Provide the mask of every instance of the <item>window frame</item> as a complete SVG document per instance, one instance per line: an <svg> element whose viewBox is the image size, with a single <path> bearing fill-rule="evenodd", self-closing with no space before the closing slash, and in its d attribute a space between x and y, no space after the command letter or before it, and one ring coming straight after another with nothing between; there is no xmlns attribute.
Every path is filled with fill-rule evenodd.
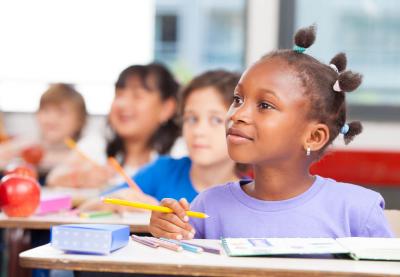
<svg viewBox="0 0 400 277"><path fill-rule="evenodd" d="M379 122L400 122L400 106L376 104L377 105L357 104L349 103L348 112L348 116L350 120L354 119ZM281 48L293 48L293 43L292 38L295 32L296 2L295 0L281 0L279 4L279 14L278 47Z"/></svg>

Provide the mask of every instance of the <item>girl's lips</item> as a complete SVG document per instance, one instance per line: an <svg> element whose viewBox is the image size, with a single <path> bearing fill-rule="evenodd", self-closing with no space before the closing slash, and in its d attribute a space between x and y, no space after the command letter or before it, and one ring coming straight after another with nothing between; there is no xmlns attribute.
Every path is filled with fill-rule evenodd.
<svg viewBox="0 0 400 277"><path fill-rule="evenodd" d="M227 136L240 137L248 140L252 140L254 139L249 136L244 132L238 129L233 128L229 128L227 134Z"/></svg>
<svg viewBox="0 0 400 277"><path fill-rule="evenodd" d="M249 141L253 141L253 139L249 136L244 133L244 132L237 129L231 128L229 128L227 134L227 138L228 142L236 144L248 143Z"/></svg>
<svg viewBox="0 0 400 277"><path fill-rule="evenodd" d="M135 116L129 115L118 115L118 120L122 122L126 122L132 120L136 119L135 118Z"/></svg>
<svg viewBox="0 0 400 277"><path fill-rule="evenodd" d="M196 149L204 149L209 148L209 146L204 144L193 144L192 147Z"/></svg>

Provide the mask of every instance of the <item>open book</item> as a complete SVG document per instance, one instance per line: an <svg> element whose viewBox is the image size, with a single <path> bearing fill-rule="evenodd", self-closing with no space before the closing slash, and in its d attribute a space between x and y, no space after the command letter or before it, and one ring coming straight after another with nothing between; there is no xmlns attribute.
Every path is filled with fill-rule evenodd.
<svg viewBox="0 0 400 277"><path fill-rule="evenodd" d="M349 256L354 259L381 260L400 260L400 238L371 238L349 237L336 239L328 238L222 238L222 244L226 252L230 256L268 256L291 255L314 255L337 254L344 254Z"/></svg>

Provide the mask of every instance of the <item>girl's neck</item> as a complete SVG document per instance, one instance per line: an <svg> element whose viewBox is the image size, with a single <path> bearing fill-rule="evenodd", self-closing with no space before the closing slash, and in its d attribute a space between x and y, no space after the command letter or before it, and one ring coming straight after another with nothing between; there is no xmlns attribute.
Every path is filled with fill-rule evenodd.
<svg viewBox="0 0 400 277"><path fill-rule="evenodd" d="M235 165L234 161L230 162L223 161L222 163L205 166L203 166L193 163L190 170L190 177L194 188L199 192L200 192L217 184L222 184L230 181L234 181L238 179L235 173Z"/></svg>
<svg viewBox="0 0 400 277"><path fill-rule="evenodd" d="M262 200L271 200L273 201L290 199L303 193L311 187L315 179L315 178L308 173L308 165L301 167L295 167L286 165L282 165L279 167L273 167L270 165L255 165L254 168L255 178L254 182L249 185L244 187L246 193L255 198Z"/></svg>
<svg viewBox="0 0 400 277"><path fill-rule="evenodd" d="M149 162L151 158L151 154L152 150L148 145L147 141L145 142L140 141L136 140L126 140L124 143L125 151L126 149L124 166L129 166L135 168L136 168L140 167Z"/></svg>

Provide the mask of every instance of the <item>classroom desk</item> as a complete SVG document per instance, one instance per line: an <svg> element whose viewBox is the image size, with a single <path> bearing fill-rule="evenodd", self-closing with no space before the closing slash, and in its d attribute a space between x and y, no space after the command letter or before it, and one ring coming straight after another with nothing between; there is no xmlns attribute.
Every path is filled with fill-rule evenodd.
<svg viewBox="0 0 400 277"><path fill-rule="evenodd" d="M101 218L81 218L77 216L60 213L61 214L54 214L39 216L34 215L26 218L18 217L10 218L0 212L0 228L7 228L36 229L49 230L54 225L78 223L96 223L119 224L129 225L132 233L147 233L150 217L150 213L146 212L139 212L137 213L127 213L122 216L115 215Z"/></svg>
<svg viewBox="0 0 400 277"><path fill-rule="evenodd" d="M155 249L130 241L127 246L105 256L93 255L66 254L53 248L48 244L20 253L20 263L22 267L72 270L81 271L107 272L153 274L187 275L194 276L289 276L295 275L300 276L378 276L400 275L400 262L359 261L330 259L270 258L249 258L227 257L224 253L220 255L205 253L197 254L184 251L179 253L163 249ZM198 240L197 243L203 243L210 246L219 247L219 241L213 240Z"/></svg>

